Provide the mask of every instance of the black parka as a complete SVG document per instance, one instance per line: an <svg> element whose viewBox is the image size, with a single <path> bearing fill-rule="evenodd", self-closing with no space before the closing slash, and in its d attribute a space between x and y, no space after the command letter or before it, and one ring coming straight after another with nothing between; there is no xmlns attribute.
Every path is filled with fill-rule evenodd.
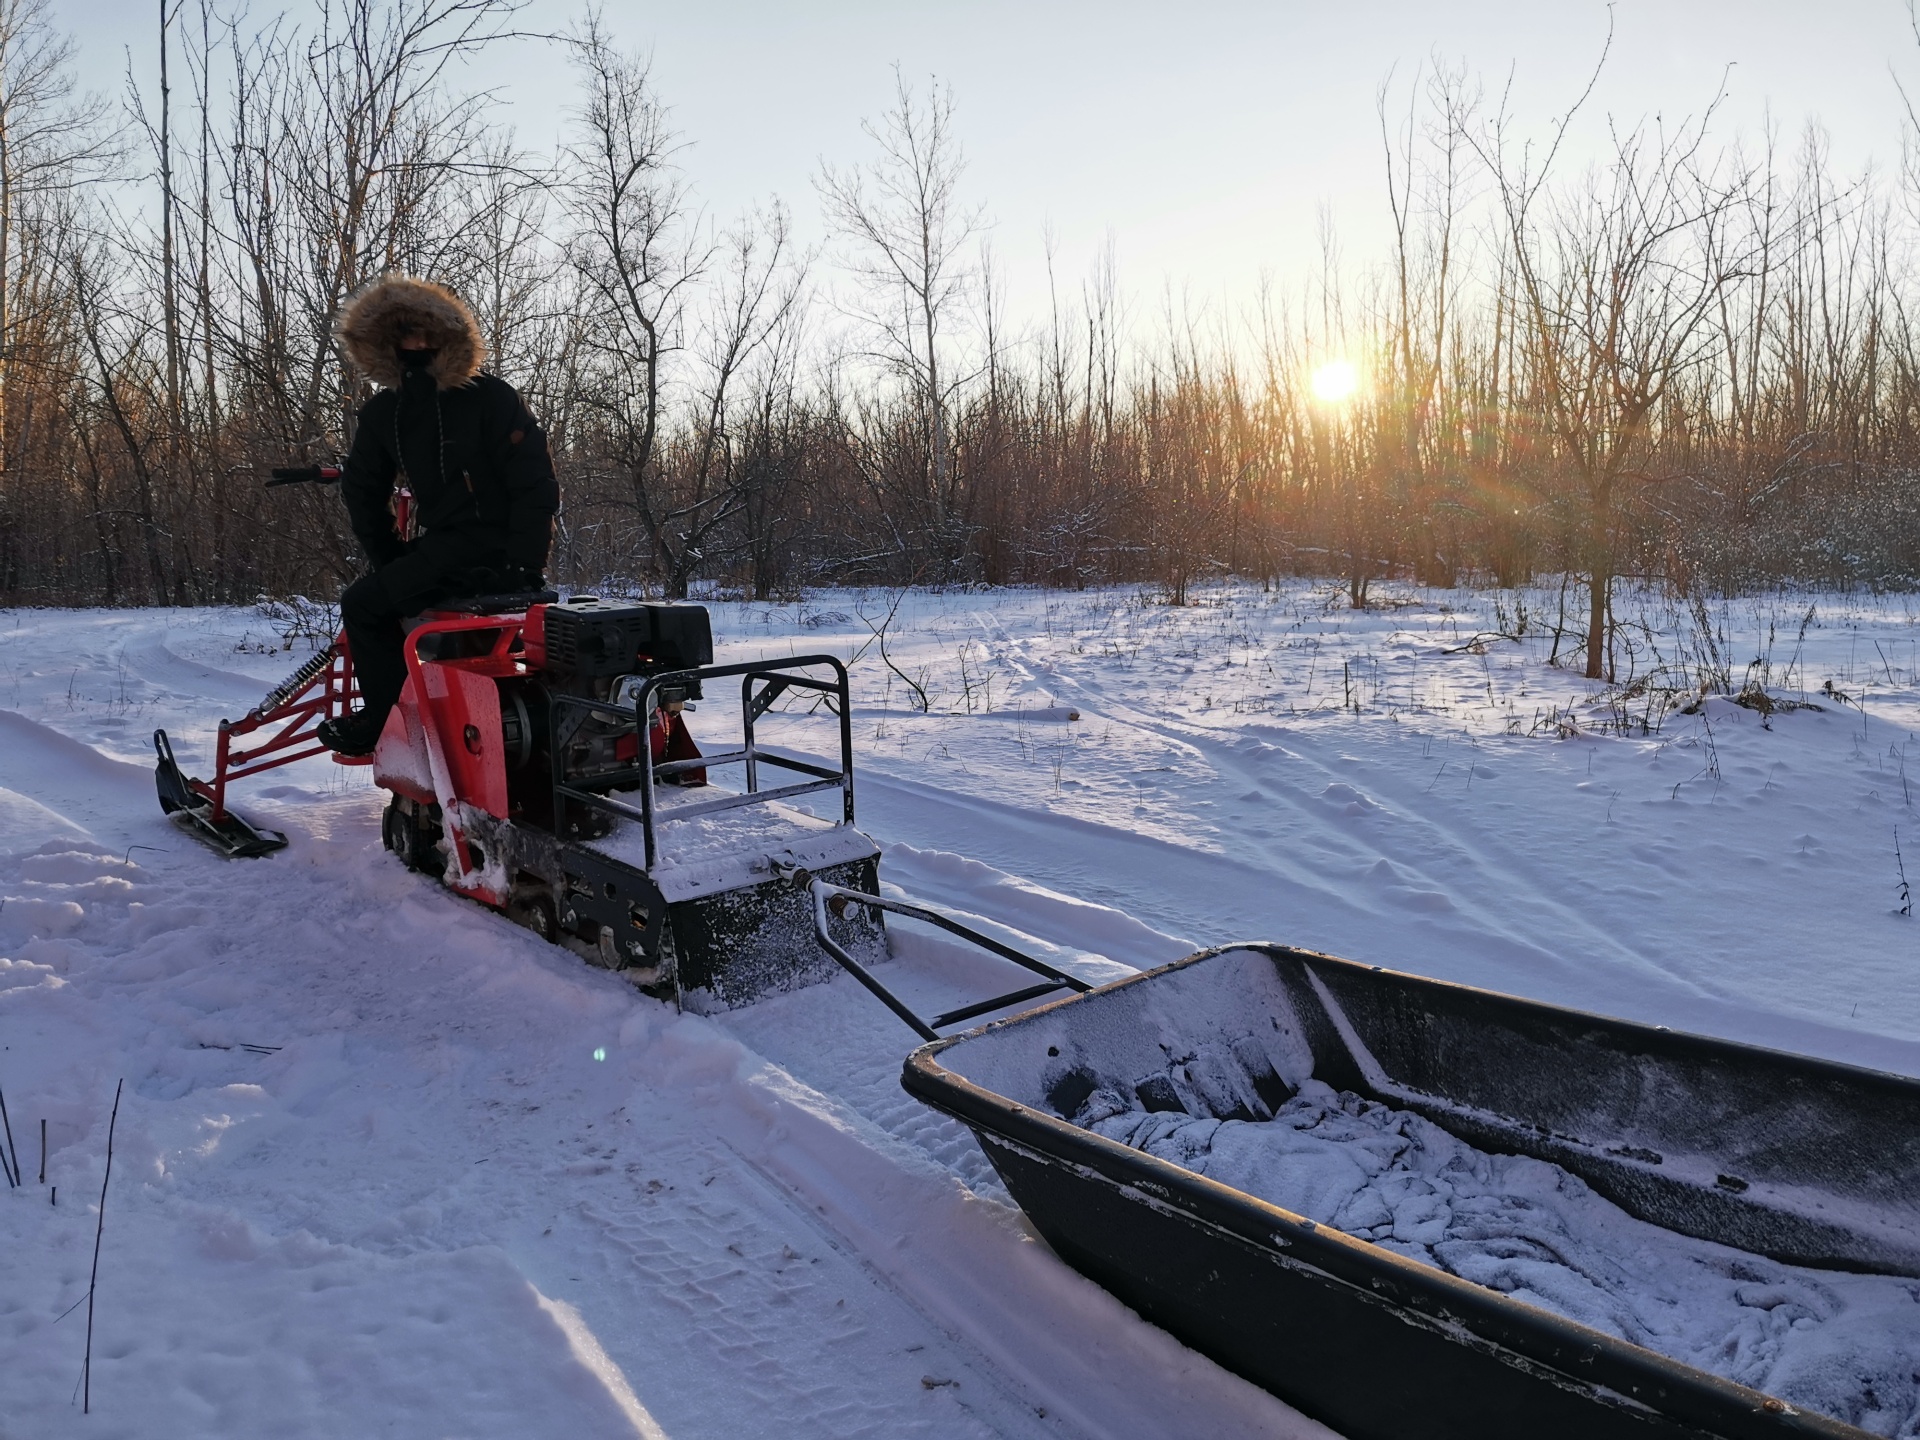
<svg viewBox="0 0 1920 1440"><path fill-rule="evenodd" d="M409 550L395 527L391 501L401 477L412 492L417 544L461 563L544 570L560 498L545 435L511 384L479 370L486 351L476 321L459 297L437 284L398 276L381 279L355 295L343 310L338 330L341 345L361 372L384 388L361 407L341 485L354 534L377 570ZM422 332L432 353L428 365L408 371L400 359L400 340L410 332Z"/></svg>
<svg viewBox="0 0 1920 1440"><path fill-rule="evenodd" d="M405 553L389 507L397 479L403 474L412 493L416 528L421 534L459 538L472 553L499 552L507 564L538 572L546 566L559 493L544 435L511 384L484 373L454 389L438 390L430 374L408 374L399 388L383 390L361 407L341 489L355 534L376 569Z"/></svg>

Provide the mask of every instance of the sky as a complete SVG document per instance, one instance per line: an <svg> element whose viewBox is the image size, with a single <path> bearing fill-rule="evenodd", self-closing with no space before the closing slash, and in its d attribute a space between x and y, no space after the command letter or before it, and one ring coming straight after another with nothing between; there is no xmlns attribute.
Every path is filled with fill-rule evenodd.
<svg viewBox="0 0 1920 1440"><path fill-rule="evenodd" d="M1126 0L812 0L703 0L671 6L608 0L606 26L623 45L651 52L656 83L688 144L682 161L706 208L720 220L776 196L788 204L802 238L819 239L824 228L814 182L823 160L844 165L869 153L860 123L889 106L895 64L912 83L936 76L952 90L967 166L965 192L985 206L1015 321L1046 304L1048 236L1063 289L1076 287L1108 245L1135 305L1173 294L1204 306L1244 306L1266 275L1286 289L1318 270L1324 218L1349 262L1380 254L1387 216L1375 98L1391 76L1403 103L1408 80L1435 58L1469 67L1493 93L1510 84L1514 113L1543 126L1583 88L1613 27L1612 49L1576 136L1591 154L1608 121L1697 114L1726 85L1719 135L1755 139L1771 119L1789 140L1817 121L1843 169L1898 164L1904 107L1894 75L1920 100L1920 52L1904 0L1474 0L1350 0L1337 4L1200 0L1174 6ZM574 100L562 47L530 39L507 42L471 66L463 82L496 92L495 112L536 149L553 145ZM85 84L118 92L127 69L152 77L156 0L51 0L56 22L75 32ZM529 31L564 31L583 12L576 0L531 0L519 22ZM256 0L256 18L278 12Z"/></svg>

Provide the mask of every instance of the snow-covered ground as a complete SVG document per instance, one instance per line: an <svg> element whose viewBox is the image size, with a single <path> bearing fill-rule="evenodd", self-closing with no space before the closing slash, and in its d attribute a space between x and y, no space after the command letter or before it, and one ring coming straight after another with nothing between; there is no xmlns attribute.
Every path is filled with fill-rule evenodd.
<svg viewBox="0 0 1920 1440"><path fill-rule="evenodd" d="M242 806L294 842L271 860L223 862L162 820L152 794L150 733L165 725L188 769L204 769L217 719L244 710L306 654L255 611L0 612L0 1076L25 1186L2 1192L0 1437L76 1434L85 1304L114 1084L123 1078L95 1313L91 1436L1321 1435L1326 1432L1144 1324L1033 1241L965 1132L905 1097L896 1076L913 1037L848 979L706 1021L672 1011L401 868L378 844L379 793L360 771L314 761L249 782ZM893 886L979 916L1095 980L1234 938L1265 938L1677 1027L1920 1075L1920 922L1901 914L1902 865L1920 882L1920 767L1904 763L1920 714L1920 626L1910 597L1784 596L1691 610L1643 598L1619 659L1665 687L1610 695L1547 663L1559 593L1392 592L1366 613L1305 582L1221 588L1176 611L1123 592L910 594L878 642L893 596L837 591L794 605L714 604L719 660L825 651L854 660L859 811ZM920 936L890 968L929 1005L1009 978ZM1722 698L1662 716L1681 680L1720 667L1739 690L1753 662L1773 695L1820 705L1765 715ZM833 722L796 705L769 738L821 753ZM735 718L717 695L694 718L695 736L720 737Z"/></svg>

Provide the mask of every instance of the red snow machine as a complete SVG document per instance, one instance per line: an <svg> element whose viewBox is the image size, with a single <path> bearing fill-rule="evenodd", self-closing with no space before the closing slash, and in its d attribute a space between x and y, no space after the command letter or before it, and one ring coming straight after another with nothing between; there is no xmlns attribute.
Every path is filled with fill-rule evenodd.
<svg viewBox="0 0 1920 1440"><path fill-rule="evenodd" d="M835 966L814 942L807 898L781 873L803 870L832 884L876 891L877 845L854 828L844 668L830 656L804 656L774 664L712 666L708 612L696 605L609 602L586 596L562 603L551 593L465 598L420 616L406 638L407 683L372 756L336 762L371 765L375 784L392 793L383 818L383 843L408 866L651 989L670 990L692 1009L723 1008ZM164 732L155 733L161 805L228 856L259 856L285 845L285 835L254 826L227 807L229 781L325 752L312 732L321 720L346 711L355 691L344 634L239 720L221 725L212 781L185 778ZM754 742L753 723L778 696L795 688L825 693L842 707L840 766L770 753ZM739 679L745 742L736 750L703 757L665 701L699 700L708 682ZM849 916L836 941L855 952L871 948L880 930L861 913ZM690 779L735 762L744 768L745 788L731 793ZM838 792L828 820L784 802L819 792ZM762 786L768 769L792 771L797 783Z"/></svg>
<svg viewBox="0 0 1920 1440"><path fill-rule="evenodd" d="M709 613L700 605L537 593L478 596L444 604L413 621L404 645L408 679L371 758L333 757L338 764L372 764L374 783L392 794L383 819L383 843L409 867L693 1011L724 1010L848 970L924 1037L979 1015L1087 984L923 906L879 896L877 844L855 828L850 699L846 667L829 654L714 666ZM163 730L155 733L161 808L228 857L263 856L288 844L285 834L255 826L228 808L228 782L327 752L314 735L320 721L347 713L357 692L344 633L240 719L220 724L212 781L186 777ZM918 1016L870 973L867 962L885 956L885 911L912 916L955 933L1037 974L1037 983L929 1018ZM838 763L777 752L756 739L755 725L776 702L812 694L838 717ZM702 755L677 712L716 682L739 681L740 739L731 749ZM337 469L276 470L275 483L331 482ZM802 796L826 801L825 816L795 806ZM737 789L708 780L738 776Z"/></svg>

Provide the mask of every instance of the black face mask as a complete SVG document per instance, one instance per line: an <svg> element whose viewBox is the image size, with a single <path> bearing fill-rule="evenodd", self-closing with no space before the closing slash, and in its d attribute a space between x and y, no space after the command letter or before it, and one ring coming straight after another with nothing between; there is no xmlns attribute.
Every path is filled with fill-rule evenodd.
<svg viewBox="0 0 1920 1440"><path fill-rule="evenodd" d="M418 349L398 348L397 353L403 370L410 372L418 372L425 371L437 356L437 349Z"/></svg>

